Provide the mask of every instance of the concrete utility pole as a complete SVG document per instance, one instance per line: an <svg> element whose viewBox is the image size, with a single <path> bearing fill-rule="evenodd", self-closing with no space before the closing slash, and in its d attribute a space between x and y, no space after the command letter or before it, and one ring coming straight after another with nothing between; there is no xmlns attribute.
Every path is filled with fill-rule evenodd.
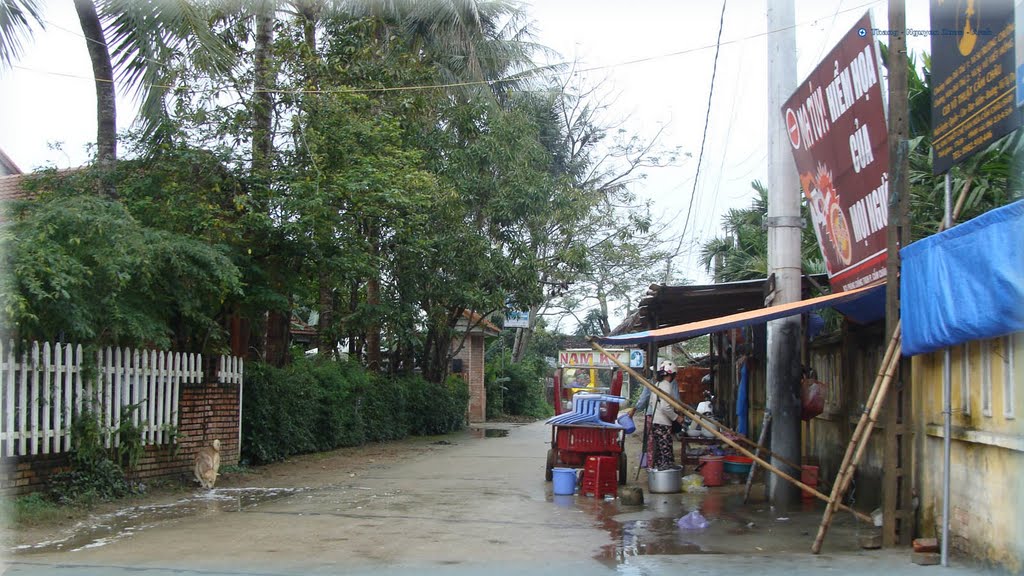
<svg viewBox="0 0 1024 576"><path fill-rule="evenodd" d="M908 145L908 81L905 28L906 21L904 0L888 0L888 27L893 33L889 36L888 81L890 179L887 268L886 335L890 338L900 315L899 288L900 257L898 249L910 243L908 172L909 168ZM885 441L882 494L883 508L883 546L909 545L913 534L912 484L912 424L911 395L908 363L902 361L893 382L890 398L886 399L886 413L884 421Z"/></svg>
<svg viewBox="0 0 1024 576"><path fill-rule="evenodd" d="M775 279L775 292L769 306L797 301L801 299L800 214L800 190L793 157L781 108L796 89L796 67L795 12L793 0L769 0L767 13L768 81L768 166L769 194L767 223L769 272ZM801 462L800 377L800 316L768 322L767 341L767 405L772 414L771 449L792 462ZM768 492L772 505L781 511L787 510L800 500L795 487L773 475L768 480ZM798 478L801 471L795 470L773 457L771 464Z"/></svg>

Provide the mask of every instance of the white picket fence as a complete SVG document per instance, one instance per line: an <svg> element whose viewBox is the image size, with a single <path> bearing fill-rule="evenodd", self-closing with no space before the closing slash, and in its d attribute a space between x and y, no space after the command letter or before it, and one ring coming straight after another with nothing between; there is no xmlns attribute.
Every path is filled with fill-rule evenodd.
<svg viewBox="0 0 1024 576"><path fill-rule="evenodd" d="M32 342L24 347L20 358L16 357L15 345L12 340L5 348L0 341L0 454L7 456L61 453L71 449L71 420L87 408L97 415L108 447L117 445L118 439L113 432L120 427L123 408L127 408L133 423L141 426L145 444L163 444L175 440L170 430L178 425L178 404L181 386L201 382L203 378L202 355L109 347L96 353L94 375L87 377L82 346ZM243 360L222 355L216 376L223 382L242 382Z"/></svg>

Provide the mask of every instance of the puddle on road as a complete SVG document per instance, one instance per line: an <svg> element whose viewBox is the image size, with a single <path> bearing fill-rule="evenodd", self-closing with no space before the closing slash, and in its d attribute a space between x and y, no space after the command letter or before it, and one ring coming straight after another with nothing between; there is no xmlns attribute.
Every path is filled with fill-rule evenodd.
<svg viewBox="0 0 1024 576"><path fill-rule="evenodd" d="M599 500L582 496L548 496L553 505L582 512L593 520L595 526L608 534L611 542L600 547L593 557L606 566L618 568L628 564L630 558L649 555L731 554L770 550L777 551L795 547L799 549L807 545L808 530L818 522L817 509L811 506L806 510L795 512L793 519L777 519L763 503L742 504L742 492L713 490L704 494L679 494L665 495L645 493L646 503L641 506L626 506L615 500ZM692 510L699 510L711 525L705 530L689 531L677 526L677 520Z"/></svg>
<svg viewBox="0 0 1024 576"><path fill-rule="evenodd" d="M678 497L648 503L644 507L622 506L617 502L609 500L593 503L596 519L609 534L612 543L602 546L595 558L606 565L615 566L626 563L630 557L649 555L718 554L695 539L696 533L681 530L676 523L677 519L685 513L685 509L698 507L695 501ZM638 515L632 511L638 511L645 518L629 519ZM651 494L657 498L661 496Z"/></svg>
<svg viewBox="0 0 1024 576"><path fill-rule="evenodd" d="M638 520L622 522L617 529L613 529L611 534L614 543L603 547L599 559L608 562L622 563L629 557L644 555L664 555L709 554L715 553L688 539L687 533L678 529L675 518L657 518L649 520Z"/></svg>
<svg viewBox="0 0 1024 576"><path fill-rule="evenodd" d="M470 428L470 434L475 438L498 438L507 437L510 431L509 429L489 428Z"/></svg>
<svg viewBox="0 0 1024 576"><path fill-rule="evenodd" d="M28 554L61 551L77 551L100 547L130 536L161 523L185 517L222 513L237 512L299 492L299 489L283 488L222 488L198 493L169 504L128 507L115 512L91 517L75 525L64 538L14 547L8 551L14 554Z"/></svg>

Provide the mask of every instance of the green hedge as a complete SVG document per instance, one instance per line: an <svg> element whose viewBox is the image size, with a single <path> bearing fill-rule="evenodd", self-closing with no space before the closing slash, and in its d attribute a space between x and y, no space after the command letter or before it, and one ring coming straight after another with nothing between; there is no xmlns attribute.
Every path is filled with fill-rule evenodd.
<svg viewBox="0 0 1024 576"><path fill-rule="evenodd" d="M509 352L503 352L504 358L489 360L486 369L485 381L487 400L487 417L495 419L510 416L523 416L538 419L546 418L553 415L553 409L546 399L546 391L543 377L546 371L546 364L542 357L528 356L522 362L512 363Z"/></svg>
<svg viewBox="0 0 1024 576"><path fill-rule="evenodd" d="M453 377L443 384L432 384L418 376L406 376L392 379L370 374L358 364L317 359L299 359L286 368L276 368L263 364L247 365L243 412L243 459L255 464L277 461L291 455L403 438L409 435L443 434L464 428L469 398L468 387L462 379Z"/></svg>

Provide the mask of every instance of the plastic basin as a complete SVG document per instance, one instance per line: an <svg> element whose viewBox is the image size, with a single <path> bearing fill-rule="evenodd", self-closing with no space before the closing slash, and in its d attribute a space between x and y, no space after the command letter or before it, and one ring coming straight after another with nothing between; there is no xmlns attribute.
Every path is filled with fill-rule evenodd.
<svg viewBox="0 0 1024 576"><path fill-rule="evenodd" d="M749 471L753 461L751 458L733 455L724 457L724 463L723 468L726 473L741 474L747 474Z"/></svg>

